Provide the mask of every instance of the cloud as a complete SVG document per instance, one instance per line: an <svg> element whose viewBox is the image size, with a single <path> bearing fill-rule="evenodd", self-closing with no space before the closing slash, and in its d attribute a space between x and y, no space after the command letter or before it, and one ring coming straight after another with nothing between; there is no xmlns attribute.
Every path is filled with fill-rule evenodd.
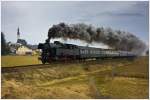
<svg viewBox="0 0 150 100"><path fill-rule="evenodd" d="M130 32L135 33L144 40L148 40L148 19L149 17L147 11L148 13L148 2L138 2L132 1L134 2L128 1L124 2L112 1L89 1L91 2L86 1L86 2L82 1L74 2L64 1L60 2L46 1L47 2L39 1L36 2L32 1L22 1L24 2L15 1L9 2L11 1L4 2L6 1L2 1L2 11L1 15L2 25L2 30L6 34L6 38L10 41L16 41L16 33L18 25L20 28L21 33L22 31L21 37L25 38L29 43L37 43L41 41L45 41L45 39L47 35L48 30L53 24L57 24L60 22L65 22L70 24L83 22L84 23L101 26L111 27L117 29L125 30Z"/></svg>
<svg viewBox="0 0 150 100"><path fill-rule="evenodd" d="M124 17L128 16L129 17L133 17L131 16L135 17L133 16L140 17L145 16L141 13L138 13L134 12L130 13L132 12L127 13L129 12L104 12L96 14L96 16L113 16Z"/></svg>

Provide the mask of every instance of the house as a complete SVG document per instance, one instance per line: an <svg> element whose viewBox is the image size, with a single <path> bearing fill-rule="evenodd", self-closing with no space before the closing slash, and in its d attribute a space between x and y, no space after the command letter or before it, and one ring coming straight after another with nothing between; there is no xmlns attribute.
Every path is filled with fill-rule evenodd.
<svg viewBox="0 0 150 100"><path fill-rule="evenodd" d="M18 48L16 51L16 54L19 55L32 55L33 52L32 49L31 49L26 46L22 45L19 47Z"/></svg>
<svg viewBox="0 0 150 100"><path fill-rule="evenodd" d="M21 46L22 45L18 43L14 43L8 42L8 45L10 49L11 53L12 54L16 54L16 52L17 48Z"/></svg>

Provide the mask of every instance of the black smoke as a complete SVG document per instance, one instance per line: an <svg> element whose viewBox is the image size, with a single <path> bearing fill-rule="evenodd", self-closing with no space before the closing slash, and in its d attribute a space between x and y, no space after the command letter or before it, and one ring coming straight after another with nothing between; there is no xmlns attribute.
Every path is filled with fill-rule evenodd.
<svg viewBox="0 0 150 100"><path fill-rule="evenodd" d="M78 39L82 40L88 43L90 43L95 42L100 43L100 42L105 44L114 49L119 50L131 51L138 54L142 54L143 52L146 48L146 46L139 38L132 34L131 33L118 30L113 30L110 28L104 28L102 27L96 28L91 25L87 25L82 23L76 24L70 24L70 25L63 23L59 23L61 24L54 25L49 29L48 34L48 40L50 40L52 38L63 38Z"/></svg>

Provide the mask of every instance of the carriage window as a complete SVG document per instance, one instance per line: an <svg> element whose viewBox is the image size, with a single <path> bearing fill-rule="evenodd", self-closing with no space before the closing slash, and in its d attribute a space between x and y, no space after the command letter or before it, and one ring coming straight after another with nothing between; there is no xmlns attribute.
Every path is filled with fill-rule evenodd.
<svg viewBox="0 0 150 100"><path fill-rule="evenodd" d="M81 49L81 54L84 54L84 49Z"/></svg>
<svg viewBox="0 0 150 100"><path fill-rule="evenodd" d="M85 49L86 55L88 53L87 49L86 51Z"/></svg>

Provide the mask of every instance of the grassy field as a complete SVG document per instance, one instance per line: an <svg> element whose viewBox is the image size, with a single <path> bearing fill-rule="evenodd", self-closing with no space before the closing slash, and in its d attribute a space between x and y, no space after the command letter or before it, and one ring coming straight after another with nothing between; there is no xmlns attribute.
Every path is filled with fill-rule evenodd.
<svg viewBox="0 0 150 100"><path fill-rule="evenodd" d="M112 60L114 59L106 60L102 60L90 62L70 63L60 63L47 65L50 67L43 68L31 69L29 70L10 73L3 73L2 76L2 98L21 98L19 99L28 98L36 98L40 99L49 98L54 98L56 99L61 98L65 99L67 98L74 99L79 98L77 99L83 98L87 99L94 98L110 98L114 99L116 98L120 99L124 98L128 99L130 98L139 99L148 99L149 76L148 63L148 57L141 57L134 60L135 61L124 59L120 59Z"/></svg>
<svg viewBox="0 0 150 100"><path fill-rule="evenodd" d="M38 56L2 56L1 59L1 66L4 67L18 66L21 65L27 65L38 64L42 63L38 60Z"/></svg>

